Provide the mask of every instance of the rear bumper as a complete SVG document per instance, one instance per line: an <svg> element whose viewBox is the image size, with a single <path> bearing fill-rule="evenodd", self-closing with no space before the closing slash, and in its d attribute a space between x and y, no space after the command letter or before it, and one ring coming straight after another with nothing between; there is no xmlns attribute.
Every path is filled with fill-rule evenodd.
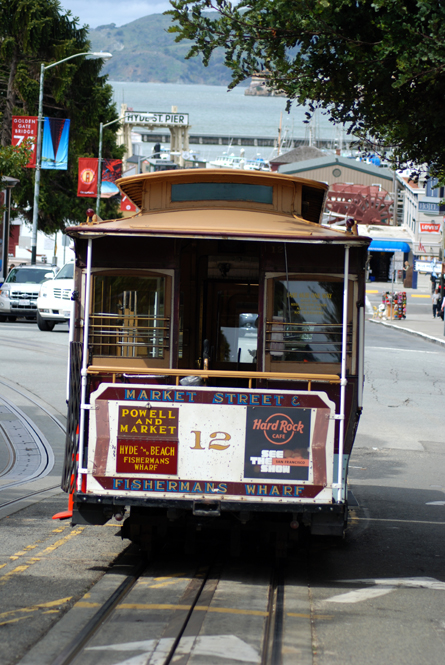
<svg viewBox="0 0 445 665"><path fill-rule="evenodd" d="M345 504L329 503L318 504L301 502L295 503L263 503L232 501L202 500L184 499L144 498L125 496L102 495L102 496L79 493L74 496L75 502L79 505L122 506L131 506L161 508L181 508L185 510L191 510L198 504L220 503L221 511L236 511L285 512L293 513L298 512L343 512Z"/></svg>

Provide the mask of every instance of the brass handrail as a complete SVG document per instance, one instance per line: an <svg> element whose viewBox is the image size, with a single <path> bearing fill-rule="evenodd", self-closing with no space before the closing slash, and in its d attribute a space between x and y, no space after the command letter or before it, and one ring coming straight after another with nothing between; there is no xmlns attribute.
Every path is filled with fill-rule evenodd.
<svg viewBox="0 0 445 665"><path fill-rule="evenodd" d="M204 379L213 378L236 378L249 380L249 389L252 385L252 380L256 379L306 381L310 384L313 382L320 382L336 384L340 384L340 376L333 374L299 373L283 372L266 372L250 371L228 370L212 370L178 369L153 367L147 368L121 367L102 365L89 365L87 369L88 374L97 374L106 373L113 374L113 382L116 375L126 374L175 376L177 386L179 383L179 378L187 376L199 376Z"/></svg>

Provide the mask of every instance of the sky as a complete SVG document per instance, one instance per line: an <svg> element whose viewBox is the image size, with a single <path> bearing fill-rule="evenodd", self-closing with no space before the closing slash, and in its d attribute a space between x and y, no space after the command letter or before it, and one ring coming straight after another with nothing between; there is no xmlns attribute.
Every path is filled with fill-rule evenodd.
<svg viewBox="0 0 445 665"><path fill-rule="evenodd" d="M86 24L92 28L96 28L101 25L114 23L118 26L124 25L147 15L157 13L162 13L172 7L167 0L127 0L125 3L120 0L60 0L61 7L66 10L70 10L74 16L79 18L81 27Z"/></svg>

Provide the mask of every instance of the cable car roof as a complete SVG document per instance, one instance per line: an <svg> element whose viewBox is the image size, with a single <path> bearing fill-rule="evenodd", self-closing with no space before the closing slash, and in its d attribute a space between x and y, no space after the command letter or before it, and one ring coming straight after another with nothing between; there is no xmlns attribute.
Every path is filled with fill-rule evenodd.
<svg viewBox="0 0 445 665"><path fill-rule="evenodd" d="M215 238L276 241L345 243L368 245L371 239L324 227L320 223L328 186L322 183L283 174L226 169L186 169L151 173L123 178L117 181L118 188L142 210L132 216L119 219L84 224L66 229L68 235L76 237L97 237L103 235L151 235L169 237Z"/></svg>

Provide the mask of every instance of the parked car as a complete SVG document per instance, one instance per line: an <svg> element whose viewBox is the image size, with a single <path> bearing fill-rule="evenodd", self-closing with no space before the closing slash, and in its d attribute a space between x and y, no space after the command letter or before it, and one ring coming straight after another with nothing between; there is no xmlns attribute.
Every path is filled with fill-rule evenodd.
<svg viewBox="0 0 445 665"><path fill-rule="evenodd" d="M19 317L25 317L28 319L35 319L37 314L37 298L42 283L49 279L51 279L57 274L57 267L41 264L43 265L20 265L11 269L5 281L0 288L0 321L8 321L13 322Z"/></svg>
<svg viewBox="0 0 445 665"><path fill-rule="evenodd" d="M37 301L37 323L40 330L45 331L52 331L54 327L57 323L64 323L69 321L71 308L71 297L74 286L74 263L72 262L64 265L53 279L46 282L41 286Z"/></svg>

